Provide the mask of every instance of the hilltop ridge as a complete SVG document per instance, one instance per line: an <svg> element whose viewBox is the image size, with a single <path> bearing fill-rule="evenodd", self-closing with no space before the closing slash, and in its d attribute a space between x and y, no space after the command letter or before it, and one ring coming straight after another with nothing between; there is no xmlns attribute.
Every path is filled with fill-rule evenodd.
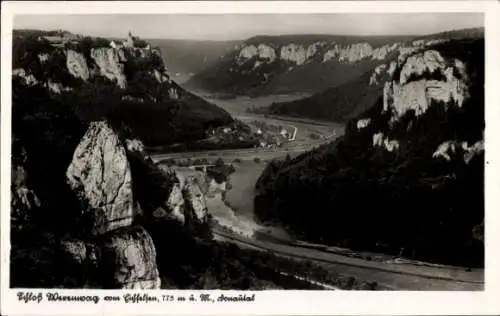
<svg viewBox="0 0 500 316"><path fill-rule="evenodd" d="M180 142L187 143L198 142L190 146L194 148L220 148L225 146L240 147L251 147L255 142L244 125L236 121L224 110L192 94L181 87L172 79L165 64L160 49L130 34L124 41L87 37L60 31L54 32L15 31L13 42L13 78L29 86L39 85L48 88L52 97L70 105L81 118L88 120L98 119L104 116L122 122L149 147L166 146ZM238 132L231 135L220 135L217 144L197 143L211 136L207 132L220 127L229 127Z"/></svg>
<svg viewBox="0 0 500 316"><path fill-rule="evenodd" d="M308 93L315 93L329 88L333 88L355 79L374 68L382 63L386 63L398 56L410 53L424 41L427 45L452 39L459 39L463 37L479 36L485 32L483 28L474 28L421 36L352 36L330 35L303 35L257 36L248 39L226 55L217 63L195 75L184 85L188 88L233 95L252 95Z"/></svg>

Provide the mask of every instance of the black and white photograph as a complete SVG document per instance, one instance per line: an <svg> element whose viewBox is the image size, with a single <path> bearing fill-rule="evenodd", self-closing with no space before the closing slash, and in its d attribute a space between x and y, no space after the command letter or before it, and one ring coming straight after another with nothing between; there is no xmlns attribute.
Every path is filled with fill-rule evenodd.
<svg viewBox="0 0 500 316"><path fill-rule="evenodd" d="M219 302L252 301L267 290L366 291L485 291L485 16L484 12L332 13L170 13L166 10L152 14L130 13L15 14L12 21L10 66L2 61L2 70L10 68L10 132L7 140L11 155L1 157L10 170L8 199L9 232L8 279L9 289L156 290L237 290L212 297Z"/></svg>

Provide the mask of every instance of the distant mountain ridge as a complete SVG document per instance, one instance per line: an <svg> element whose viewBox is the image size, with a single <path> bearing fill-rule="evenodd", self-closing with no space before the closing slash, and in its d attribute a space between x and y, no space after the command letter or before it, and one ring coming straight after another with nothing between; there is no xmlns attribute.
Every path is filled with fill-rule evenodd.
<svg viewBox="0 0 500 316"><path fill-rule="evenodd" d="M341 122L347 121L370 107L378 98L382 96L384 82L391 77L396 68L396 64L405 58L410 54L435 44L453 39L457 40L469 38L482 38L484 35L484 29L466 29L457 31L440 33L433 35L416 38L413 43L417 44L403 51L400 54L394 55L380 63L375 67L347 82L337 86L331 87L315 94L310 97L289 102L275 103L267 107L256 110L263 113L331 120Z"/></svg>
<svg viewBox="0 0 500 316"><path fill-rule="evenodd" d="M373 36L304 35L262 36L252 37L244 42L231 52L225 55L222 60L192 77L184 86L191 88L203 90L210 92L225 93L235 95L255 95L295 93L313 93L338 86L356 78L373 69L380 64L391 60L401 54L408 54L423 41L432 44L432 40L446 40L454 38L477 36L484 33L484 29L479 28L445 32L422 36Z"/></svg>
<svg viewBox="0 0 500 316"><path fill-rule="evenodd" d="M165 57L165 61L169 66L169 72L173 79L181 84L195 74L204 70L220 60L222 57L242 41L221 41L199 40L155 39L147 39L153 45L159 47Z"/></svg>

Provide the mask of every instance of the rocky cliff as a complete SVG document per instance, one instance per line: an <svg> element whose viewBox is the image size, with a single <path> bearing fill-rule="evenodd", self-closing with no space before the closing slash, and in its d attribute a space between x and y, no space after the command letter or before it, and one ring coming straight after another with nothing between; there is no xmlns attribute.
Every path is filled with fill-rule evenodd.
<svg viewBox="0 0 500 316"><path fill-rule="evenodd" d="M470 29L429 35L418 37L369 37L314 35L259 36L246 40L212 66L194 75L185 85L186 87L221 93L237 95L257 95L283 93L315 93L356 80L366 72L371 72L380 65L386 64L387 69L392 60L402 59L416 51L448 40L468 36L480 36L485 31L481 29Z"/></svg>
<svg viewBox="0 0 500 316"><path fill-rule="evenodd" d="M279 220L298 237L320 242L360 249L381 251L416 259L464 265L482 265L484 248L481 230L484 214L484 137L484 40L478 37L435 43L415 50L404 57L393 61L394 65L377 70L393 69L379 85L379 99L346 125L345 135L332 143L288 161L275 162L266 168L256 186L256 214L262 221Z"/></svg>
<svg viewBox="0 0 500 316"><path fill-rule="evenodd" d="M123 45L101 38L82 37L62 44L51 42L52 37L21 34L14 32L13 49L13 77L27 85L45 87L50 91L53 98L73 107L79 116L88 121L98 120L105 116L116 121L123 121L144 143L148 147L168 146L177 143L192 143L207 139L207 132L212 129L224 126L234 126L234 121L226 111L190 93L177 85L172 79L165 65L159 49L148 45L137 46ZM220 141L217 146L249 147L253 145L251 135L241 130L239 134L243 140L231 143Z"/></svg>
<svg viewBox="0 0 500 316"><path fill-rule="evenodd" d="M190 118L190 137L196 139L197 120L203 120L202 130L233 121L227 113L180 88L171 81L156 49L110 46L109 41L84 38L64 46L53 45L40 37L22 36L15 38L12 80L12 172L11 195L11 287L34 287L156 289L163 287L185 287L185 278L178 270L193 265L192 257L180 255L173 259L171 255L177 249L164 241L169 239L188 252L197 248L213 248L203 192L195 181L181 179L172 171L159 169L147 156L142 138L152 141L144 132L146 125L151 131L159 127L147 117L169 118L162 121L163 133L178 133L164 142L171 142L184 137L186 126L178 120ZM144 116L134 117L126 111L132 108ZM168 128L169 122L176 122L176 129Z"/></svg>
<svg viewBox="0 0 500 316"><path fill-rule="evenodd" d="M194 182L179 188L179 181L173 173L157 171L157 180L162 186L157 192L157 199L144 198L144 191L154 191L159 184L144 183L145 179L153 177L144 170L155 170L155 166L148 162L139 140L124 139L121 132L106 121L96 121L83 124L62 105L56 103L46 94L47 90L27 87L14 82L13 173L11 196L12 242L12 286L120 288L129 289L158 289L161 285L161 275L158 268L156 244L163 240L153 239L148 230L152 222L169 221L180 227L193 224L206 225L207 221L204 205L200 204L199 189ZM153 211L161 207L165 212L159 215ZM31 98L39 100L39 104L32 104ZM47 125L41 130L43 119ZM52 178L42 178L48 174Z"/></svg>
<svg viewBox="0 0 500 316"><path fill-rule="evenodd" d="M397 95L407 95L411 98L425 95L419 92L412 94L406 92L427 89L427 95L434 94L433 98L447 98L448 93L442 89L449 89L456 90L452 97L455 98L462 94L460 86L453 87L459 81L450 81L455 77L453 71L460 77L463 72L463 65L443 65L439 55L427 49L437 45L443 44L451 40L462 40L482 38L482 31L472 32L470 30L463 30L450 33L439 34L408 42L382 46L377 50L368 45L360 44L352 45L348 50L335 49L323 59L328 61L334 58L338 61L354 64L359 64L361 60L369 60L378 61L366 68L362 67L364 72L339 85L334 85L309 97L289 102L274 103L257 111L274 114L326 119L341 122L346 122L369 108L378 98L382 98L386 89L407 89L396 94L395 98L399 100ZM450 78L443 84L438 80L427 82L426 87L422 86L423 82L415 82L408 85L404 84L412 76L421 76L424 72L438 79L445 77ZM401 67L410 55L412 56L406 65L400 81L393 87L387 82ZM410 104L411 100L395 101ZM418 52L425 52L421 57L414 54Z"/></svg>

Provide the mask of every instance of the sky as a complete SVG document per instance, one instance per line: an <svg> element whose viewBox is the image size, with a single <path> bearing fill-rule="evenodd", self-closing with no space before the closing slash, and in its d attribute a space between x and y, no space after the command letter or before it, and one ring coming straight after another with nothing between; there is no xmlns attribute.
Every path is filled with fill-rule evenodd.
<svg viewBox="0 0 500 316"><path fill-rule="evenodd" d="M92 36L111 37L126 37L129 31L142 38L188 39L199 40L241 40L257 35L312 34L363 35L422 35L463 28L480 27L484 25L484 16L480 13L421 13L387 14L342 14L225 14L209 15L205 14L191 15L182 14L142 15L106 15L102 14L82 15L19 15L14 17L14 28L21 29L25 28L50 30L61 29L80 34Z"/></svg>

